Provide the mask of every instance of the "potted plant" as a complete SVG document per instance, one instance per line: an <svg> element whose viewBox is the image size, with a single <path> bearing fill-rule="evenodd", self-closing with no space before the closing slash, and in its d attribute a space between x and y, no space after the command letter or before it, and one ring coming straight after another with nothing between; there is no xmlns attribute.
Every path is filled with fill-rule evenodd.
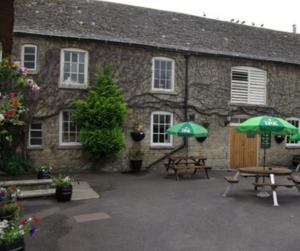
<svg viewBox="0 0 300 251"><path fill-rule="evenodd" d="M32 237L35 234L36 230L36 226L39 222L40 221L36 218L29 218L23 220L19 223L15 221L8 222L7 220L0 222L0 251L18 251L25 250L25 247L24 236L29 233Z"/></svg>
<svg viewBox="0 0 300 251"><path fill-rule="evenodd" d="M145 132L144 134L143 129L141 125L140 124L136 124L134 127L132 132L130 133L133 140L137 142L138 142L144 139L145 135Z"/></svg>
<svg viewBox="0 0 300 251"><path fill-rule="evenodd" d="M72 194L72 190L73 186L72 187L73 180L71 177L67 176L64 176L66 177L59 175L61 176L56 177L53 179L56 189L56 197L57 201L63 202L70 201L71 199Z"/></svg>
<svg viewBox="0 0 300 251"><path fill-rule="evenodd" d="M142 165L144 153L142 150L138 149L131 148L129 152L130 168L134 171L140 171L140 170L142 167Z"/></svg>
<svg viewBox="0 0 300 251"><path fill-rule="evenodd" d="M40 179L50 179L51 177L52 168L51 166L44 165L40 166L37 170L37 178Z"/></svg>
<svg viewBox="0 0 300 251"><path fill-rule="evenodd" d="M0 221L6 220L9 221L15 218L15 216L17 216L19 212L20 206L16 201L17 193L17 189L13 190L12 188L0 188Z"/></svg>
<svg viewBox="0 0 300 251"><path fill-rule="evenodd" d="M279 144L283 142L285 138L285 135L275 135L275 137L274 137L276 142Z"/></svg>

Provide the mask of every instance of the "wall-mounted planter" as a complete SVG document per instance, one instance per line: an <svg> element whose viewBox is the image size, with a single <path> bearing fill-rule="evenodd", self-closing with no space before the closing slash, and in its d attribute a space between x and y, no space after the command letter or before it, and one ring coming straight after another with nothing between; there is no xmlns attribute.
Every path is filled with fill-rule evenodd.
<svg viewBox="0 0 300 251"><path fill-rule="evenodd" d="M143 132L131 132L130 134L133 140L137 142L138 142L144 139L145 137L145 133Z"/></svg>
<svg viewBox="0 0 300 251"><path fill-rule="evenodd" d="M285 136L283 135L275 135L274 137L275 141L279 144L283 142L285 138Z"/></svg>
<svg viewBox="0 0 300 251"><path fill-rule="evenodd" d="M205 141L207 137L196 137L196 140L200 143L204 142Z"/></svg>

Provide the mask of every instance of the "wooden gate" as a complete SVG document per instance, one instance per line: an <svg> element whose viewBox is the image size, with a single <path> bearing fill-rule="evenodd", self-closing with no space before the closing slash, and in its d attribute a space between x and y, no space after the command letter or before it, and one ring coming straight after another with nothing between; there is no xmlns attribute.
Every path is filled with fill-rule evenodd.
<svg viewBox="0 0 300 251"><path fill-rule="evenodd" d="M257 166L258 145L257 144L258 140L258 136L250 137L246 136L248 135L243 133L238 133L236 132L234 127L230 127L230 167L233 168L244 167L253 166Z"/></svg>

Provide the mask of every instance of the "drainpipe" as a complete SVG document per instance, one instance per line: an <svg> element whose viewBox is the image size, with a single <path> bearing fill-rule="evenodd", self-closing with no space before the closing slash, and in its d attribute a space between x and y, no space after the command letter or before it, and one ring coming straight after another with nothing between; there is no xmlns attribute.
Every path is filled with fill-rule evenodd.
<svg viewBox="0 0 300 251"><path fill-rule="evenodd" d="M184 91L184 121L187 121L188 119L188 90L189 92L188 86L188 82L189 78L188 74L189 68L189 59L190 55L184 55L185 59L185 72ZM183 149L188 146L188 142L187 138L183 138L183 143L175 149L158 159L151 163L145 168L148 169L149 169L155 165L169 157L180 150Z"/></svg>

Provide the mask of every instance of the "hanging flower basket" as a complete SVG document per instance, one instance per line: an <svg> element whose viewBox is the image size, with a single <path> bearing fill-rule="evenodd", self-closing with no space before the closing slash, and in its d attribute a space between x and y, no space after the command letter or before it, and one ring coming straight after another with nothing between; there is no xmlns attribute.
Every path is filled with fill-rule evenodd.
<svg viewBox="0 0 300 251"><path fill-rule="evenodd" d="M279 144L283 142L285 140L285 136L283 135L275 135L274 137L276 142Z"/></svg>
<svg viewBox="0 0 300 251"><path fill-rule="evenodd" d="M196 140L200 143L204 142L205 141L207 137L196 137Z"/></svg>
<svg viewBox="0 0 300 251"><path fill-rule="evenodd" d="M131 132L130 134L133 140L137 142L138 142L144 139L145 137L145 133L141 131L137 131L135 132Z"/></svg>

